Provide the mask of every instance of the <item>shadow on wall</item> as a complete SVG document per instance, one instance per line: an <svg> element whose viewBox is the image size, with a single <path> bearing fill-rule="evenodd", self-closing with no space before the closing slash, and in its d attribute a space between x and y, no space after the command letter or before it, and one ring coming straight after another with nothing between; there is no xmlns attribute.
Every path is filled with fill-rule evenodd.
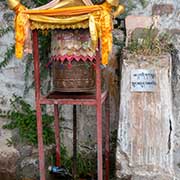
<svg viewBox="0 0 180 180"><path fill-rule="evenodd" d="M178 178L180 177L180 171L179 173L180 167L180 155L179 157L180 152L179 148L180 144L180 124L179 120L180 112L180 84L180 64L179 51L174 47L173 47L171 52L172 60L172 85L173 103L173 113L175 121L175 126L174 124L175 129L174 134L174 148L173 152L174 162L174 169L175 173Z"/></svg>
<svg viewBox="0 0 180 180"><path fill-rule="evenodd" d="M176 95L176 93L175 89L176 91L176 86L178 83L178 81L180 77L180 73L178 73L180 66L180 61L178 53L179 55L179 51L174 47L173 47L171 52L172 60L172 85L173 97L173 101Z"/></svg>

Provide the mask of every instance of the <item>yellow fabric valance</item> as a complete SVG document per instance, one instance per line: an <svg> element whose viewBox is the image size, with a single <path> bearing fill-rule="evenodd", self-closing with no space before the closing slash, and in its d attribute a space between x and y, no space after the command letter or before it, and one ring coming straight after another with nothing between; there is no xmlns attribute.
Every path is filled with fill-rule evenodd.
<svg viewBox="0 0 180 180"><path fill-rule="evenodd" d="M31 30L38 29L44 30L49 29L53 30L56 29L78 29L82 28L83 29L87 29L89 26L89 21L87 20L83 21L78 23L66 24L48 23L44 23L32 21L31 24Z"/></svg>
<svg viewBox="0 0 180 180"><path fill-rule="evenodd" d="M16 12L15 23L16 56L17 58L21 59L23 55L23 50L25 41L28 35L29 29L48 29L63 28L61 29L70 28L86 28L89 26L90 33L93 47L95 48L97 45L98 37L101 41L102 64L106 65L108 62L108 57L112 47L112 7L110 3L106 2L100 5L83 6L67 7L63 7L56 9L51 8L49 9L31 9L33 10L28 9L19 3L15 0L8 0L13 2L13 4L9 3L10 7ZM118 6L119 13L122 13L124 10L124 6ZM70 0L66 0L67 3Z"/></svg>

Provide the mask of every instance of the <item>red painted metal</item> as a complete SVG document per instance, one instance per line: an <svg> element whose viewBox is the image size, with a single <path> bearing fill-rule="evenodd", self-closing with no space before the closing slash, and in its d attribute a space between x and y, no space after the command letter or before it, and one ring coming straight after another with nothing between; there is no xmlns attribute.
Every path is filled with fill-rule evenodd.
<svg viewBox="0 0 180 180"><path fill-rule="evenodd" d="M100 62L100 53L98 50L96 60L96 110L97 126L97 156L98 160L97 164L98 170L98 180L103 180L103 165L102 148L102 112L101 95L101 79Z"/></svg>
<svg viewBox="0 0 180 180"><path fill-rule="evenodd" d="M101 59L99 50L96 55L96 94L76 93L69 93L71 94L65 93L53 92L46 96L41 96L40 89L40 77L39 62L38 39L38 31L33 29L33 44L34 66L35 88L36 107L37 115L36 113L37 119L37 126L38 140L39 162L40 176L40 180L45 180L45 166L44 155L43 140L42 119L41 104L50 104L54 105L55 130L56 144L56 165L60 166L60 148L59 125L59 119L58 104L62 104L85 105L89 105L96 106L97 128L97 152L98 160L97 158L98 172L98 180L103 180L103 163L102 142L102 104L105 100L106 110L106 124L107 122L106 129L106 157L105 161L106 165L106 180L110 179L109 178L109 122L109 106L107 98L109 93L106 91L102 93L101 90L101 76L100 63ZM76 131L77 127L74 121L74 129L75 127L74 136L74 141L76 141ZM74 152L77 144L73 143L75 144Z"/></svg>
<svg viewBox="0 0 180 180"><path fill-rule="evenodd" d="M56 166L60 166L61 165L60 156L60 135L59 120L59 113L58 106L56 103L54 106L54 121L55 135L56 149Z"/></svg>
<svg viewBox="0 0 180 180"><path fill-rule="evenodd" d="M46 96L42 97L41 96L40 103L43 104L64 104L85 105L89 105L93 106L96 105L96 97L95 95L91 93L92 94L76 93L61 93L61 94L58 92L52 92L52 93ZM108 91L104 91L100 96L101 101L101 105L104 102L107 97L107 95Z"/></svg>
<svg viewBox="0 0 180 180"><path fill-rule="evenodd" d="M93 99L95 100L96 98L94 94L95 93L91 93L77 92L60 92L54 91L52 92L47 95L48 100L49 99Z"/></svg>
<svg viewBox="0 0 180 180"><path fill-rule="evenodd" d="M107 96L105 103L106 120L106 124L105 137L105 157L106 173L106 178L104 179L109 180L109 169L110 161L109 163L110 155L110 109L109 100L109 96Z"/></svg>
<svg viewBox="0 0 180 180"><path fill-rule="evenodd" d="M84 62L88 60L92 62L95 58L95 55L91 56L76 55L55 55L57 56L52 56L51 59L52 60L63 62L66 60L70 61L70 63L73 59L74 60L78 61L83 60Z"/></svg>
<svg viewBox="0 0 180 180"><path fill-rule="evenodd" d="M78 99L50 99L42 98L40 102L42 104L60 104L75 105L92 105L90 106L96 105L96 101L94 100L80 99L82 100Z"/></svg>
<svg viewBox="0 0 180 180"><path fill-rule="evenodd" d="M76 176L77 172L77 116L76 109L76 105L73 105L73 178L76 179L78 178Z"/></svg>
<svg viewBox="0 0 180 180"><path fill-rule="evenodd" d="M38 32L39 31L35 30L33 32L33 47L34 65L34 70L35 86L35 90L36 108L37 125L38 143L39 161L40 179L41 180L45 180L45 174L44 157L43 138L42 133L43 135L42 122L42 115L40 101L40 77L39 62L39 58L38 41Z"/></svg>

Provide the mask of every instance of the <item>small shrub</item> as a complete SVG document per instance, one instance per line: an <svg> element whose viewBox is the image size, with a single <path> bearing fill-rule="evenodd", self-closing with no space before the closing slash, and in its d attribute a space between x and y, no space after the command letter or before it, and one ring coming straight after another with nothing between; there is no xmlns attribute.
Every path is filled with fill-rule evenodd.
<svg viewBox="0 0 180 180"><path fill-rule="evenodd" d="M10 123L3 126L3 128L12 129L18 128L20 134L20 138L24 141L33 145L37 145L37 136L36 117L36 111L32 109L32 107L21 98L23 97L18 97L14 95L13 99L11 101L12 110L8 112L7 116L10 120L11 119ZM43 140L46 145L54 143L54 133L52 127L51 129L51 125L53 121L53 117L45 114L42 115L43 127Z"/></svg>
<svg viewBox="0 0 180 180"><path fill-rule="evenodd" d="M149 56L157 56L163 53L172 51L171 50L171 46L170 41L171 43L171 38L169 34L165 33L158 33L157 29L153 29L151 26L149 29L143 29L142 33L138 28L137 32L139 32L139 35L133 34L132 33L132 37L128 45L127 50L131 52L129 53L135 54Z"/></svg>

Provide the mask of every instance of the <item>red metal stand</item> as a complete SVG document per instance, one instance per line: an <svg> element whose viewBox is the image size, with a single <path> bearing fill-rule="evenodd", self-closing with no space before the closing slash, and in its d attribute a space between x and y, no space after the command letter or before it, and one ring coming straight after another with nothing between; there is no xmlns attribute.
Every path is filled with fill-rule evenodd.
<svg viewBox="0 0 180 180"><path fill-rule="evenodd" d="M110 117L108 91L101 92L101 77L100 62L101 60L99 51L97 52L96 63L96 94L80 93L70 93L52 92L46 96L42 96L40 92L40 77L39 62L38 39L38 30L33 30L33 45L34 65L35 87L35 98L36 102L37 120L38 147L39 155L39 160L40 180L45 180L45 165L44 156L43 139L42 119L41 104L49 104L54 105L54 115L55 121L54 121L56 144L56 165L59 166L60 164L60 152L59 119L58 104L84 105L96 106L97 128L97 150L98 176L98 180L103 180L103 164L102 129L102 105L105 101L106 111L106 123L105 154L106 176L105 180L108 180L109 178L109 133ZM74 121L74 125L75 129L74 133L74 141L76 141L76 122ZM74 150L76 154L76 143L75 145ZM74 115L76 110L74 105Z"/></svg>

